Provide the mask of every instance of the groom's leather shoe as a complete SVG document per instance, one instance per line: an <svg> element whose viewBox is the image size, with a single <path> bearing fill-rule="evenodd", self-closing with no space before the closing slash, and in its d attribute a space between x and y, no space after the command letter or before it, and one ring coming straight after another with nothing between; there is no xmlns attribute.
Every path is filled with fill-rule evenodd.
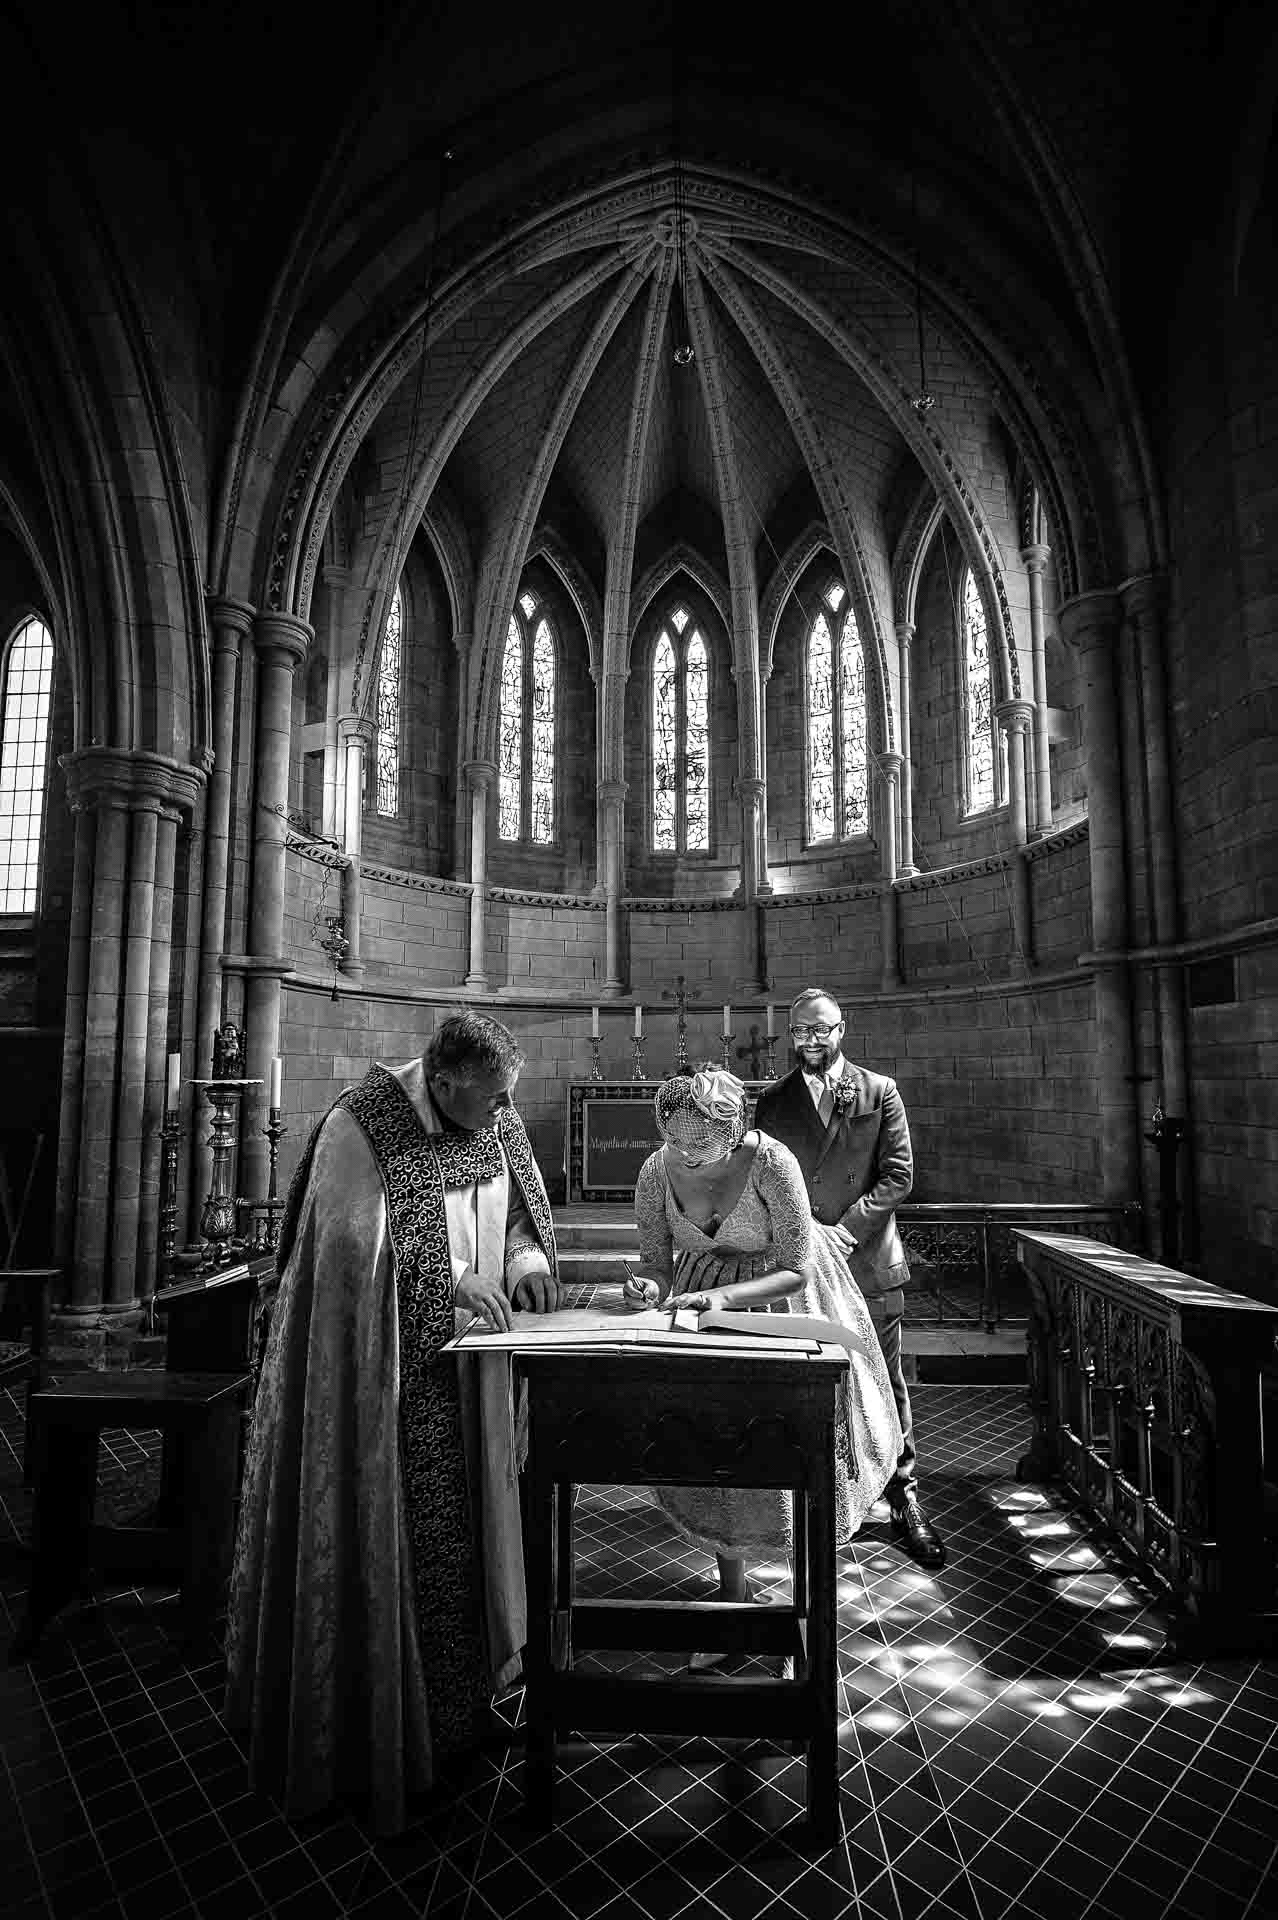
<svg viewBox="0 0 1278 1920"><path fill-rule="evenodd" d="M924 1567L939 1568L945 1563L946 1551L939 1535L923 1513L916 1494L910 1493L901 1501L891 1503L890 1508L892 1531L901 1537L905 1549L916 1562Z"/></svg>

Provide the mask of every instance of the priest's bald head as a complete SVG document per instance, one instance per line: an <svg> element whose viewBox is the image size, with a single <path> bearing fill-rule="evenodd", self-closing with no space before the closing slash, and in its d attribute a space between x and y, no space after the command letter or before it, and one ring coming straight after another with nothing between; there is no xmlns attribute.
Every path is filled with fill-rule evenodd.
<svg viewBox="0 0 1278 1920"><path fill-rule="evenodd" d="M422 1062L433 1100L446 1119L465 1130L478 1131L492 1125L502 1110L512 1104L513 1092L526 1058L511 1032L500 1022L478 1011L467 1011L445 1018L427 1044Z"/></svg>

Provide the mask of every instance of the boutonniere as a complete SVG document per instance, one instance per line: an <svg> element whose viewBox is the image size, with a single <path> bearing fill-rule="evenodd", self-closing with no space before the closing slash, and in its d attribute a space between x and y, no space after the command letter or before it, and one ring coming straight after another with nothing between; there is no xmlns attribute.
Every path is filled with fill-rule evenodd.
<svg viewBox="0 0 1278 1920"><path fill-rule="evenodd" d="M852 1106L856 1097L855 1089L845 1075L836 1081L832 1090L835 1114L841 1116Z"/></svg>

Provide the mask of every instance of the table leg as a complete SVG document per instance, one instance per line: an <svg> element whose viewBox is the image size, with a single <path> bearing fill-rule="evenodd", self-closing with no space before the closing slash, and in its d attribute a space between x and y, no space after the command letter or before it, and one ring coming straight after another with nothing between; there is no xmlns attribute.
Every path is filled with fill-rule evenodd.
<svg viewBox="0 0 1278 1920"><path fill-rule="evenodd" d="M808 1521L809 1551L808 1653L812 1708L808 1744L808 1812L817 1838L826 1846L837 1843L839 1824L837 1709L836 1555L834 1532L834 1489L830 1458L814 1462Z"/></svg>
<svg viewBox="0 0 1278 1920"><path fill-rule="evenodd" d="M574 1523L573 1482L557 1481L555 1494L556 1568L555 1604L560 1611L571 1608L575 1590L574 1559Z"/></svg>
<svg viewBox="0 0 1278 1920"><path fill-rule="evenodd" d="M534 1417L531 1422L526 1476L528 1489L525 1558L527 1590L527 1639L524 1657L526 1727L525 1742L525 1809L531 1823L544 1827L552 1827L555 1760L555 1737L551 1651L555 1566L555 1481L542 1465Z"/></svg>
<svg viewBox="0 0 1278 1920"><path fill-rule="evenodd" d="M182 1436L178 1479L183 1491L181 1608L184 1634L191 1640L212 1629L225 1598L234 1546L235 1506L240 1407L233 1401L208 1409L198 1429Z"/></svg>
<svg viewBox="0 0 1278 1920"><path fill-rule="evenodd" d="M50 1424L38 1435L36 1491L32 1525L33 1558L25 1615L12 1645L11 1658L24 1661L35 1649L45 1625L80 1588L87 1572L96 1484L99 1437L97 1430L80 1430Z"/></svg>

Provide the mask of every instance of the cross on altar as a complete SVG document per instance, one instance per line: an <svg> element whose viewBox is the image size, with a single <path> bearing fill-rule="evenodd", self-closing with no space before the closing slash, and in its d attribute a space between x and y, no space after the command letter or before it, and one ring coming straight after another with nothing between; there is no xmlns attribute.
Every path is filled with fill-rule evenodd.
<svg viewBox="0 0 1278 1920"><path fill-rule="evenodd" d="M686 1009L689 1004L698 1004L700 996L687 990L685 976L681 973L676 976L674 989L662 990L662 997L673 1001L677 1012L675 1072L684 1072L688 1070Z"/></svg>
<svg viewBox="0 0 1278 1920"><path fill-rule="evenodd" d="M748 1079L758 1079L764 1076L760 1061L768 1047L768 1042L761 1034L757 1024L751 1024L749 1028L749 1040L746 1044L736 1047L737 1058L749 1061Z"/></svg>

